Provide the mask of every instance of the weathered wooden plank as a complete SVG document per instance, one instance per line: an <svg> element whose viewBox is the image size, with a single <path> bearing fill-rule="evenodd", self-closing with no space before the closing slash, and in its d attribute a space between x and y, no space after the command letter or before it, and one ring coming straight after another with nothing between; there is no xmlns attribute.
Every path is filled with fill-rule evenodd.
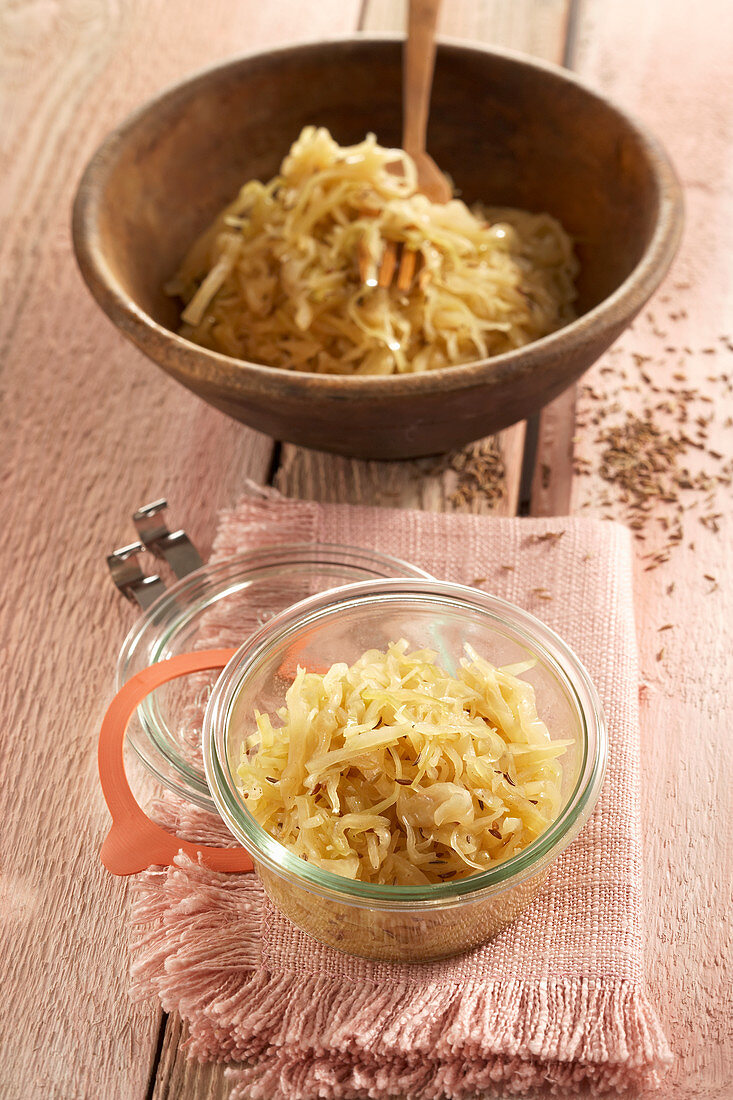
<svg viewBox="0 0 733 1100"><path fill-rule="evenodd" d="M414 507L432 510L466 510L511 515L517 511L525 436L525 423L519 423L493 437L468 447L444 461L422 460L398 463L363 462L321 454L285 444L274 484L285 494L320 500L342 500L396 507ZM500 0L454 0L441 6L439 35L515 49L557 62L562 59L571 0L523 0L509 5ZM368 0L361 26L366 31L401 32L405 29L405 1ZM487 479L490 465L492 476L485 484L478 484L472 472L479 466ZM476 450L488 452L492 457L490 464L474 462Z"/></svg>
<svg viewBox="0 0 733 1100"><path fill-rule="evenodd" d="M171 1015L167 1020L159 1061L150 1100L180 1100L184 1097L192 1097L198 1100L226 1100L230 1087L225 1077L225 1065L221 1063L211 1063L201 1064L187 1059L182 1048L188 1033L187 1028L178 1015Z"/></svg>
<svg viewBox="0 0 733 1100"><path fill-rule="evenodd" d="M0 560L4 578L3 629L8 671L0 692L6 734L0 745L3 877L0 881L0 957L4 994L0 1025L0 1090L4 1096L143 1096L153 1063L158 1015L153 1006L130 1009L126 996L126 886L103 875L94 856L107 823L89 753L111 681L114 654L132 614L113 595L101 564L104 551L132 536L127 516L142 501L167 492L174 512L206 550L216 509L234 498L247 475L263 479L269 463L270 443L202 406L123 344L85 296L70 259L66 225L70 196L84 160L104 131L144 97L184 72L241 48L350 29L357 4L322 4L316 9L240 3L110 6L98 0L71 0L63 6L6 4L2 10L3 78L13 102L6 118L0 232L0 341L5 365L1 441L5 525ZM655 571L639 560L639 616L646 689L643 703L652 995L663 1011L679 1061L664 1096L725 1098L731 1076L728 985L730 850L721 852L715 823L730 817L723 736L732 716L721 684L731 679L730 527L712 531L703 496L684 518L684 545ZM730 145L730 11L718 0L698 9L694 21L680 0L637 7L586 0L577 37L581 72L641 112L673 149L688 189L688 237L675 273L651 310L590 377L580 405L586 424L578 457L591 463L591 475L573 480L574 508L624 517L620 499L599 473L606 445L592 421L604 403L620 402L619 418L643 408L646 391L639 367L659 386L684 386L673 374L681 372L714 403L707 451L732 452L723 408L731 399L719 377L730 368L731 280L731 222L724 153ZM523 33L553 45L547 56L560 57L567 4L514 5L451 3L451 18L470 20L478 10L503 23L491 40L537 52ZM155 1095L223 1097L222 1071L189 1066L180 1054L179 1021L166 1031ZM397 465L345 464L337 499L381 500ZM417 464L409 493L393 501L446 508L463 471L428 472ZM324 492L329 475L286 466L302 496ZM656 521L639 530L641 554L661 546L664 530ZM445 34L476 38L475 29L457 24ZM555 510L564 485L560 478L545 509ZM686 71L686 97L680 106L676 77ZM367 7L366 29L379 12L376 3ZM62 759L62 775L48 768ZM627 383L640 390L612 392Z"/></svg>
<svg viewBox="0 0 733 1100"><path fill-rule="evenodd" d="M113 591L104 564L105 552L134 536L128 516L141 503L166 493L174 518L187 526L206 553L218 508L238 496L247 477L263 480L270 466L272 442L211 410L152 366L114 331L87 295L73 263L68 230L70 202L84 163L105 132L150 94L188 72L238 49L348 29L356 22L357 2L324 2L311 9L244 3L107 4L104 0L68 0L63 4L3 4L0 13L4 97L0 247L2 381L0 440L3 516L0 552L4 670L0 693L3 735L0 741L2 856L0 940L0 1092L5 1100L92 1097L131 1100L147 1095L161 1015L155 1004L130 1007L127 968L127 883L104 873L97 855L108 821L95 775L94 736L112 688L116 653L135 614Z"/></svg>
<svg viewBox="0 0 733 1100"><path fill-rule="evenodd" d="M570 510L573 470L573 440L575 435L576 385L572 385L542 410L539 419L537 444L531 488L530 514L534 516L567 515Z"/></svg>
<svg viewBox="0 0 733 1100"><path fill-rule="evenodd" d="M585 0L578 28L576 66L581 74L642 118L668 147L686 190L687 226L682 249L670 277L642 316L579 387L576 470L572 483L573 511L617 517L634 525L638 550L636 594L642 677L643 772L650 994L662 1014L677 1061L660 1095L671 1100L724 1100L731 1095L733 1068L730 1023L733 1013L731 973L733 849L721 841L720 825L732 817L729 731L733 720L729 691L720 688L733 682L733 545L730 478L733 460L733 200L728 182L733 124L733 83L729 45L733 38L733 11L724 0L691 7L682 0L638 4ZM646 483L638 449L639 424L692 440L668 460L659 457L669 450L660 439L656 447L671 499L664 502L653 492L640 510L635 486ZM684 467L703 479L694 490L679 487ZM633 476L624 475L622 461L629 461ZM684 71L684 96L678 80Z"/></svg>
<svg viewBox="0 0 733 1100"><path fill-rule="evenodd" d="M279 467L274 478L274 486L288 496L344 503L370 503L386 507L413 508L432 511L464 510L476 513L516 514L524 437L524 423L449 455L402 462L365 461L307 451L291 446L284 446Z"/></svg>
<svg viewBox="0 0 733 1100"><path fill-rule="evenodd" d="M484 43L517 50L550 60L558 60L563 57L570 6L569 0L512 0L511 4L503 0L447 0L442 7L438 28L439 34L449 37ZM364 31L402 32L406 24L406 0L368 0L362 24Z"/></svg>

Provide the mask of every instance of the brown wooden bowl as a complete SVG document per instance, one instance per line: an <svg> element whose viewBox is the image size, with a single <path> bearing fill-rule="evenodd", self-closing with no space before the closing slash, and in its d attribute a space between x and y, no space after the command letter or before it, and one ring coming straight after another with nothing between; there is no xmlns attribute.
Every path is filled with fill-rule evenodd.
<svg viewBox="0 0 733 1100"><path fill-rule="evenodd" d="M405 458L444 451L507 426L538 411L589 367L626 327L660 283L677 249L683 220L680 188L667 156L654 139L624 113L564 71L512 53L444 42L438 49L428 143L431 154L453 178L464 199L552 213L575 239L580 263L578 319L556 333L500 357L422 374L382 377L325 376L288 371L237 360L199 347L176 334L178 307L162 290L195 238L248 179L270 179L304 124L325 125L341 144L356 143L372 130L383 145L399 145L401 126L401 39L357 37L286 48L240 58L187 79L142 108L107 138L86 169L74 203L73 232L77 261L94 297L119 329L157 364L212 405L264 433L305 446L365 458Z"/></svg>

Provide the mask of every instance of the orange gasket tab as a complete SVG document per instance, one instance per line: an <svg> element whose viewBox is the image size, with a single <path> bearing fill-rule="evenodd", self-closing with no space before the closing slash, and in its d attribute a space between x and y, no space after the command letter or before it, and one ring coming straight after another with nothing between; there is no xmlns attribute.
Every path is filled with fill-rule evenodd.
<svg viewBox="0 0 733 1100"><path fill-rule="evenodd" d="M137 802L129 785L124 766L124 740L128 725L137 708L150 692L174 679L197 672L224 668L236 650L218 649L179 655L150 666L132 677L114 697L104 717L99 736L98 763L101 786L112 817L112 825L100 852L102 864L115 875L129 875L146 869L151 866L170 865L181 850L211 869L219 871L245 872L254 870L251 858L242 847L223 848L201 845L179 839L150 820Z"/></svg>

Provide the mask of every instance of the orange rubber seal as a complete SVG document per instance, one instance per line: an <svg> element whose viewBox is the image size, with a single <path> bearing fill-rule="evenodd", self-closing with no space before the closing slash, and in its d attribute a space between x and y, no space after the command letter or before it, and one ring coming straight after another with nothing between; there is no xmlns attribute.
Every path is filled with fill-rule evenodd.
<svg viewBox="0 0 733 1100"><path fill-rule="evenodd" d="M134 676L121 688L108 708L101 726L98 750L98 767L104 797L112 817L112 826L101 849L101 861L108 870L117 875L130 875L157 865L170 865L181 850L211 869L219 871L245 872L254 870L251 858L242 847L222 848L200 845L177 838L150 820L136 801L128 782L124 765L124 738L130 721L140 703L156 688L174 679L196 672L224 668L236 650L217 649L179 655L150 666Z"/></svg>

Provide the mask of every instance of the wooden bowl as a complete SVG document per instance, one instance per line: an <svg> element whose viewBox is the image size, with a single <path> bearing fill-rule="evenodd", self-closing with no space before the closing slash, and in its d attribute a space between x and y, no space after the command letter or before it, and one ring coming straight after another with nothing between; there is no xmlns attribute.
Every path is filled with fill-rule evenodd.
<svg viewBox="0 0 733 1100"><path fill-rule="evenodd" d="M669 160L655 140L625 114L563 70L510 53L448 42L438 47L428 143L431 154L453 178L464 199L551 212L575 239L580 263L578 319L560 331L516 351L490 359L412 376L344 377L292 372L237 360L199 347L177 335L178 307L162 290L194 239L248 179L270 179L304 124L324 124L341 144L356 143L372 130L383 145L399 145L401 128L401 39L357 37L286 48L240 58L187 79L142 108L107 138L86 169L74 203L73 232L77 261L94 297L119 329L159 366L218 409L271 436L308 447L366 458L405 458L445 451L532 415L574 381L616 339L660 283L676 251L682 227L682 194Z"/></svg>

